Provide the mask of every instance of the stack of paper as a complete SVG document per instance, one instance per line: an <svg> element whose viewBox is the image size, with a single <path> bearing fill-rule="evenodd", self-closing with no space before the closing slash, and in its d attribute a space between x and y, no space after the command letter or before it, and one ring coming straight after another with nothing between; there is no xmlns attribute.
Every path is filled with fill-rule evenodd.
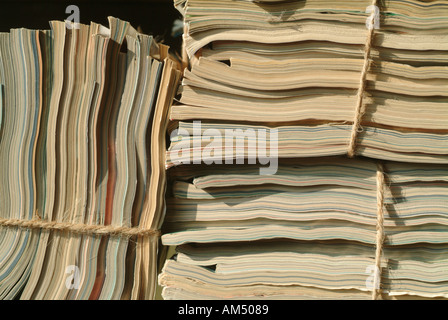
<svg viewBox="0 0 448 320"><path fill-rule="evenodd" d="M275 175L261 176L257 166L209 167L185 166L176 167L172 173L173 184L172 195L168 200L168 210L164 226L162 240L165 245L178 247L177 259L168 261L160 278L160 283L165 286L164 298L188 297L193 298L254 298L259 296L273 298L357 298L370 297L369 278L375 267L376 230L377 220L377 167L372 161L341 158L319 158L306 160L291 160L281 164ZM384 201L386 212L383 223L385 236L381 284L385 298L406 295L420 297L447 297L448 279L447 258L443 253L448 249L448 165L419 165L389 162L385 165L388 179ZM343 290L338 293L326 290Z"/></svg>
<svg viewBox="0 0 448 320"><path fill-rule="evenodd" d="M175 0L174 4L185 17L184 45L191 67L184 72L179 101L171 109L168 131L171 141L166 158L171 180L162 241L165 245L176 247L177 254L166 262L159 278L165 299L252 298L333 299L370 298L379 292L381 298L448 298L447 250L448 240L448 27L448 3L441 1L331 1L323 0L289 1Z"/></svg>
<svg viewBox="0 0 448 320"><path fill-rule="evenodd" d="M209 127L223 132L230 121L232 126L257 130L258 125L279 130L279 157L302 157L346 154L350 141L359 93L363 96L361 126L357 130L355 154L379 159L410 162L443 163L448 162L448 54L448 3L441 1L381 1L381 6L365 11L373 1L275 1L189 0L183 9L187 32L184 36L185 47L192 64L182 82L180 104L172 107L171 120L180 121L179 128L189 127L192 120L200 120ZM366 25L378 11L378 26L375 30L370 50L366 59L366 40L370 31ZM365 59L372 61L366 75L365 89L360 91L360 81ZM178 134L170 148L175 148L182 134ZM177 7L181 7L183 1L176 1Z"/></svg>
<svg viewBox="0 0 448 320"><path fill-rule="evenodd" d="M12 29L10 33L0 33L0 76L1 100L0 163L0 299L127 299L150 298L154 297L158 243L157 231L160 227L165 181L164 165L166 117L180 75L176 63L169 56L167 47L156 43L153 37L139 33L127 22L109 17L109 29L93 22L89 25L51 21L51 30Z"/></svg>

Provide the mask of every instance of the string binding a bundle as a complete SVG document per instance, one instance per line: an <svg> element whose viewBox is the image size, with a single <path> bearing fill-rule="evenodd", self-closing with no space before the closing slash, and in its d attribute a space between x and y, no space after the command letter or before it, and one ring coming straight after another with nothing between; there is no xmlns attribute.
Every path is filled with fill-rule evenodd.
<svg viewBox="0 0 448 320"><path fill-rule="evenodd" d="M384 222L384 202L386 187L384 168L383 164L377 163L376 181L377 183L377 217L376 232L377 230L376 239L375 262L374 284L372 294L372 299L376 300L381 297L381 277L382 271L381 260L383 251L383 247L385 239Z"/></svg>
<svg viewBox="0 0 448 320"><path fill-rule="evenodd" d="M134 236L147 237L149 236L160 237L161 233L159 230L145 229L137 227L114 226L110 225L92 225L77 223L50 221L43 220L38 217L29 220L21 219L0 219L0 226L7 227L17 227L27 229L37 229L55 231L66 231L88 235L100 235L119 236L130 237Z"/></svg>
<svg viewBox="0 0 448 320"><path fill-rule="evenodd" d="M361 123L364 112L364 103L363 103L365 91L367 83L367 75L369 71L371 63L370 55L371 49L373 45L374 33L374 21L376 17L372 14L369 18L370 19L369 24L368 32L366 41L364 53L364 61L361 73L360 82L356 97L357 99L354 118L351 132L347 155L351 158L355 156L356 152L356 142L357 144L358 133L362 131ZM372 6L377 7L378 0L372 0Z"/></svg>

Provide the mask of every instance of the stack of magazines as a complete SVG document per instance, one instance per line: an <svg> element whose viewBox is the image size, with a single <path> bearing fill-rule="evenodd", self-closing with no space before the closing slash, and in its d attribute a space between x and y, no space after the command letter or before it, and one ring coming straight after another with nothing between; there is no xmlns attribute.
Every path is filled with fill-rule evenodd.
<svg viewBox="0 0 448 320"><path fill-rule="evenodd" d="M184 48L191 67L184 72L179 101L171 109L168 130L171 142L166 157L170 180L162 243L176 248L176 254L165 263L159 278L165 299L257 299L349 299L448 298L448 271L447 267L448 229L448 3L441 1L285 1L177 0L173 3L185 17Z"/></svg>
<svg viewBox="0 0 448 320"><path fill-rule="evenodd" d="M156 286L156 268L160 222L163 205L165 170L162 159L165 154L166 115L180 76L177 63L168 55L168 47L158 43L150 36L138 32L127 22L110 16L108 28L93 22L89 25L70 22L51 21L51 30L12 29L9 33L0 33L0 101L1 105L0 138L0 299L149 299L154 297Z"/></svg>

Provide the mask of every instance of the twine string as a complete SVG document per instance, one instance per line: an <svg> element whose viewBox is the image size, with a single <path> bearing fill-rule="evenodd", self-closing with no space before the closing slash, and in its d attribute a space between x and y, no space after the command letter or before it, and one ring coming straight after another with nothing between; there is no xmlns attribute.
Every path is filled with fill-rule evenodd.
<svg viewBox="0 0 448 320"><path fill-rule="evenodd" d="M114 226L110 225L91 225L74 223L50 221L41 220L37 217L30 220L18 219L0 219L0 226L7 227L17 227L27 229L39 229L55 231L68 231L81 234L100 235L123 236L127 237L138 236L144 237L151 236L159 236L161 235L159 230L145 229L137 227Z"/></svg>
<svg viewBox="0 0 448 320"><path fill-rule="evenodd" d="M384 225L384 210L385 184L384 166L380 162L377 165L377 172L376 176L377 182L377 217L376 232L377 230L376 239L375 264L374 280L374 284L372 294L372 299L374 300L378 299L381 295L381 287L380 289L382 271L381 266L381 261L383 250L383 246L385 238Z"/></svg>
<svg viewBox="0 0 448 320"><path fill-rule="evenodd" d="M347 153L350 158L354 157L356 152L356 146L358 135L362 130L361 125L362 118L364 114L364 103L363 103L367 81L367 75L371 65L370 54L372 48L374 36L374 17L372 14L370 24L371 27L368 30L364 53L364 61L361 73L360 81L357 93L357 99L356 103L355 114L352 127L348 149ZM372 5L376 6L379 0L373 0Z"/></svg>

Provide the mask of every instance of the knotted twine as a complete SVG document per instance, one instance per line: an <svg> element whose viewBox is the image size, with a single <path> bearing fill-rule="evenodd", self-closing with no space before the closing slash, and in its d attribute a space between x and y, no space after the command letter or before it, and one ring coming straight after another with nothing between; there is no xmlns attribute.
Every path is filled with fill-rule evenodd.
<svg viewBox="0 0 448 320"><path fill-rule="evenodd" d="M367 83L367 75L371 65L370 54L373 43L374 35L374 22L375 16L371 14L370 21L367 37L365 45L364 56L364 61L362 69L359 87L357 93L357 99L355 111L355 116L353 122L348 150L348 156L353 157L355 156L358 133L362 130L361 125L362 118L364 113L364 106L363 101L366 87ZM373 6L377 6L378 0L373 0L372 3Z"/></svg>

